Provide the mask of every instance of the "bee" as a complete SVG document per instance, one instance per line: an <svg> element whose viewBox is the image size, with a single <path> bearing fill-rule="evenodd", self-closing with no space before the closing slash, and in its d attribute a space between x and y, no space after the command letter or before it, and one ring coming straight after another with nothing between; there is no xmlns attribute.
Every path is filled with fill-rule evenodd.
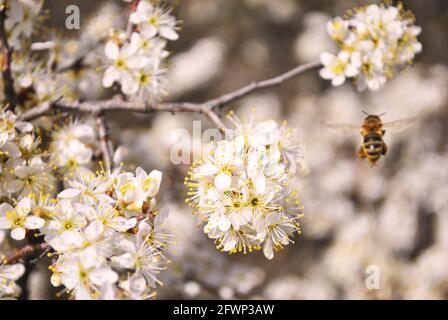
<svg viewBox="0 0 448 320"><path fill-rule="evenodd" d="M407 128L416 122L417 118L415 117L401 119L385 123L382 122L381 118L385 113L378 115L368 114L367 112L363 111L366 116L361 127L350 124L341 123L329 124L326 126L332 130L345 135L351 135L359 131L363 139L362 143L358 152L359 159L367 159L373 167L379 159L387 154L388 148L383 139L387 129L391 131L401 131Z"/></svg>

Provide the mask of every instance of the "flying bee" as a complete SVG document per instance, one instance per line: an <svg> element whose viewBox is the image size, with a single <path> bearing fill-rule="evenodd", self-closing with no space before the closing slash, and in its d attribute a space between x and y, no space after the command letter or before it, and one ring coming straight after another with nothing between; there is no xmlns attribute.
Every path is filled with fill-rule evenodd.
<svg viewBox="0 0 448 320"><path fill-rule="evenodd" d="M416 122L417 118L415 117L401 119L386 123L382 122L381 118L385 113L378 115L373 115L363 111L363 113L367 115L361 127L350 124L341 123L329 124L326 126L332 130L345 135L351 135L359 131L363 139L362 143L358 152L359 158L368 160L373 165L379 160L382 155L384 156L387 154L388 148L383 139L386 129L392 131L401 131L407 128Z"/></svg>

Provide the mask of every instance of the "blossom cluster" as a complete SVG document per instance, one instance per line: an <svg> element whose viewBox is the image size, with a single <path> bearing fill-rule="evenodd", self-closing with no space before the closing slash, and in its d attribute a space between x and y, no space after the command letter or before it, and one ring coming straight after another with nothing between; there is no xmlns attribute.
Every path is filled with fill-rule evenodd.
<svg viewBox="0 0 448 320"><path fill-rule="evenodd" d="M165 266L168 261L164 252L171 241L169 236L164 233L163 224L167 214L158 212L156 198L163 173L155 170L148 174L140 167L134 172L118 172L94 174L78 176L66 180L66 189L59 193L56 201L48 206L41 207L48 217L47 224L40 230L45 236L45 240L55 251L52 255L57 258L49 268L53 272L51 283L57 287L62 285L77 299L146 299L154 296L153 288L160 282L156 276Z"/></svg>
<svg viewBox="0 0 448 320"><path fill-rule="evenodd" d="M134 172L124 172L121 167L111 171L92 172L96 135L92 126L86 122L76 120L58 128L50 135L49 152L41 152L39 140L35 138L35 131L32 124L20 120L18 115L5 109L0 112L0 198L0 229L1 241L0 264L11 250L7 244L6 232L16 241L37 237L47 245L52 259L50 269L53 273L51 283L55 286L64 286L67 292L76 299L146 299L154 296L154 289L160 282L156 277L169 261L164 253L172 240L164 231L165 213L160 213L156 199L163 174L156 169L148 174L140 167ZM18 291L15 282L24 272L24 264L0 265L0 297L16 295ZM56 176L61 179L60 193L56 192Z"/></svg>
<svg viewBox="0 0 448 320"><path fill-rule="evenodd" d="M61 173L64 175L76 174L81 175L87 168L87 175L92 165L92 160L94 156L95 150L98 150L97 135L94 126L90 122L77 119L55 128L53 133L51 143L49 148L51 156L50 159L51 164Z"/></svg>
<svg viewBox="0 0 448 320"><path fill-rule="evenodd" d="M130 30L110 30L110 40L105 44L105 54L108 60L108 66L104 73L103 80L103 86L107 88L116 83L120 84L122 92L132 98L144 101L149 101L159 100L165 94L164 85L166 81L165 74L164 60L168 56L168 52L165 48L168 40L176 40L178 36L175 18L171 14L169 9L163 9L154 5L149 0L141 0L138 4L134 12L129 16Z"/></svg>
<svg viewBox="0 0 448 320"><path fill-rule="evenodd" d="M51 193L54 188L54 178L51 168L46 162L43 154L39 147L40 139L35 136L32 124L18 119L17 115L10 111L4 109L0 111L0 198L5 198L16 197L20 198L29 194Z"/></svg>
<svg viewBox="0 0 448 320"><path fill-rule="evenodd" d="M67 82L66 78L60 74L52 73L56 67L58 62L56 58L52 53L57 51L61 51L54 41L38 42L34 43L30 41L31 37L38 30L43 30L40 24L44 19L44 14L42 14L43 0L19 0L15 1L4 1L5 11L6 9L5 30L9 46L14 49L14 51L9 62L14 80L14 90L21 97L27 97L19 101L24 107L28 107L48 104L56 100L64 92L64 88ZM34 51L40 51L45 53L41 55L35 55ZM49 59L41 59L45 57Z"/></svg>
<svg viewBox="0 0 448 320"><path fill-rule="evenodd" d="M422 51L422 44L416 39L422 29L414 23L415 19L410 11L405 11L401 5L396 6L380 4L374 4L357 8L345 17L337 17L327 23L327 30L332 39L336 41L340 49L336 55L325 52L322 53L320 58L324 67L319 71L322 78L330 80L335 87L344 83L346 78L352 78L361 92L367 88L374 91L379 89L400 70L412 62L416 54Z"/></svg>
<svg viewBox="0 0 448 320"><path fill-rule="evenodd" d="M22 45L22 41L30 37L34 31L35 23L39 16L43 3L41 0L19 0L15 1L7 1L8 7L9 5L7 18L5 21L5 28L9 36L8 40L10 45L16 48L20 48Z"/></svg>
<svg viewBox="0 0 448 320"><path fill-rule="evenodd" d="M21 291L15 282L15 281L19 279L25 272L25 268L23 264L18 263L16 264L4 265L0 265L0 298L17 295ZM4 231L0 230L0 248L5 240L5 235ZM0 259L3 259L1 252L0 253Z"/></svg>
<svg viewBox="0 0 448 320"><path fill-rule="evenodd" d="M297 191L291 188L288 183L303 159L303 148L297 139L295 131L287 128L286 124L279 126L273 119L257 123L253 117L248 121L242 121L231 113L229 117L235 125L231 137L227 136L225 140L210 143L200 162L194 163L185 182L189 189L187 203L194 209L194 213L205 223L204 232L218 243L217 248L230 253L246 252L263 248L263 252L267 259L272 259L275 251L280 249L292 242L291 238L295 232L300 233L298 220L302 215L302 207Z"/></svg>
<svg viewBox="0 0 448 320"><path fill-rule="evenodd" d="M168 214L158 211L155 197L158 193L162 176L161 172L155 170L148 174L140 167L135 172L85 173L65 180L65 189L53 199L45 195L24 197L14 206L5 202L0 205L0 229L11 230L12 239L23 240L27 231L40 229L36 235L42 236L51 249L52 264L49 268L52 272L51 282L55 287L64 286L67 293L77 299L148 299L155 295L154 288L161 283L157 278L157 274L166 268L168 261L165 252L172 239L164 231L164 220ZM11 284L0 289L0 294L11 294ZM0 277L7 277L1 273L7 271L6 267L0 267ZM16 267L14 275L20 273L20 267ZM10 281L18 278L10 274Z"/></svg>

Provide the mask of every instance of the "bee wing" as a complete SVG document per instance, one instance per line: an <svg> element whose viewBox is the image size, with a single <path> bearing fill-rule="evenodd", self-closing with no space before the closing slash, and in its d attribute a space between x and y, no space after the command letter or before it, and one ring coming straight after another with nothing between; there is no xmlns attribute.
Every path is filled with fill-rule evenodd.
<svg viewBox="0 0 448 320"><path fill-rule="evenodd" d="M414 124L418 121L418 117L412 117L408 118L405 118L386 123L383 124L383 127L388 130L393 131L401 131L406 129Z"/></svg>
<svg viewBox="0 0 448 320"><path fill-rule="evenodd" d="M326 124L326 127L333 131L347 136L359 133L360 128L361 127L350 124L342 123L335 123L331 124Z"/></svg>

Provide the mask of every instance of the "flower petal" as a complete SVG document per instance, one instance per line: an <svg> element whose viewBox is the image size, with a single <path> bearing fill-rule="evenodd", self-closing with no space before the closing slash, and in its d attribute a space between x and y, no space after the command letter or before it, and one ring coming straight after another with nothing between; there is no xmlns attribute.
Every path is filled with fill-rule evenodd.
<svg viewBox="0 0 448 320"><path fill-rule="evenodd" d="M0 217L0 229L7 229L11 228L12 223L10 222L12 221L5 217Z"/></svg>
<svg viewBox="0 0 448 320"><path fill-rule="evenodd" d="M11 232L11 237L16 240L23 240L25 237L25 229L21 227L20 227L13 229Z"/></svg>
<svg viewBox="0 0 448 320"><path fill-rule="evenodd" d="M24 224L27 229L38 229L42 227L45 223L45 220L41 218L34 216L28 216L25 221Z"/></svg>
<svg viewBox="0 0 448 320"><path fill-rule="evenodd" d="M230 176L229 175L224 173L219 173L221 174L217 175L214 181L216 188L221 191L224 191L229 189L231 185L232 180Z"/></svg>
<svg viewBox="0 0 448 320"><path fill-rule="evenodd" d="M81 192L80 190L72 188L70 188L63 191L58 194L58 198L65 199L69 199L77 197Z"/></svg>

